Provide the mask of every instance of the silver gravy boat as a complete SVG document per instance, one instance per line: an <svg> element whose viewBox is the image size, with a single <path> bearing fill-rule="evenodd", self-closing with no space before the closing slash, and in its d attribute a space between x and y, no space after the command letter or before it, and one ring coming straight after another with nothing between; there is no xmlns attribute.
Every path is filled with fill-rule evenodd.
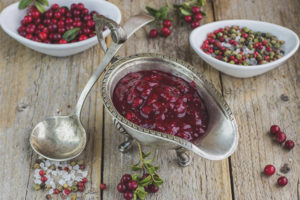
<svg viewBox="0 0 300 200"><path fill-rule="evenodd" d="M124 58L115 58L105 72L102 82L101 92L104 104L107 110L113 118L114 125L116 126L120 133L126 136L126 141L119 145L119 150L125 153L131 146L134 139L145 145L149 145L155 148L162 149L171 149L176 150L178 162L181 166L188 166L191 162L191 158L185 151L191 151L202 157L211 160L219 160L224 159L231 155L236 149L238 142L238 131L235 119L228 105L222 96L211 83L206 80L204 76L188 63L182 61L172 57L158 54L146 53L129 56ZM194 142L190 142L179 137L143 128L129 121L120 114L113 105L112 99L113 91L119 80L129 73L142 70L158 70L168 72L189 82L194 81L197 87L198 92L205 104L209 115L209 121L205 137ZM123 38L121 42L125 42L126 38L124 35L129 30L123 30L123 28L111 21L104 18L96 22L97 30L101 30L104 25L115 30L115 38ZM100 31L97 31L98 40L104 51L109 52L106 46ZM114 46L109 47L114 49Z"/></svg>
<svg viewBox="0 0 300 200"><path fill-rule="evenodd" d="M118 59L115 55L124 42L137 30L154 19L150 16L141 14L131 17L122 27L113 21L107 18L98 16L93 16L96 23L96 32L100 45L105 52L105 56L87 83L80 96L75 109L69 116L53 116L37 124L33 130L30 137L30 144L34 151L46 158L53 160L60 161L69 160L77 156L84 150L86 143L86 133L81 123L80 118L81 109L88 94L106 67L107 67L102 81L101 93L105 107L112 117L115 125L120 132L126 136L126 141L119 146L120 151L124 152L130 148L134 139L145 145L149 145L158 148L171 149L176 150L178 161L181 166L187 166L192 161L189 155L185 151L191 151L205 158L212 160L218 160L223 159L231 155L237 147L238 139L238 132L236 122L232 113L228 105L212 84L205 79L203 75L196 70L189 64L177 59L157 54L140 54ZM209 115L209 121L205 137L193 143L178 137L143 128L129 121L119 114L112 102L113 91L118 81L128 73L143 70L151 70L154 69L168 72L189 82L194 81L196 85L198 92L205 104ZM113 43L107 49L102 33L104 27L110 29ZM108 67L109 62L112 64Z"/></svg>

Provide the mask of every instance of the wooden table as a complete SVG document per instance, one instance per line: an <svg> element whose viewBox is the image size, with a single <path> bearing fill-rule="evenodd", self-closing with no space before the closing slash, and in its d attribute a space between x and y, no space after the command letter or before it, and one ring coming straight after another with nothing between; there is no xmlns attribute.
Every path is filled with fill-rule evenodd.
<svg viewBox="0 0 300 200"><path fill-rule="evenodd" d="M179 22L174 26L172 36L166 39L147 39L146 32L147 28L136 33L119 52L120 57L143 52L158 52L178 57L190 63L202 71L222 94L232 108L238 124L240 136L238 150L229 158L222 161L210 161L194 155L192 165L185 168L178 167L175 163L175 152L158 151L156 162L161 167L160 173L165 180L164 184L156 195L151 195L148 199L166 200L237 199L250 199L263 200L272 199L293 200L300 199L300 123L300 68L298 62L300 55L299 51L283 65L261 76L245 79L238 79L222 74L205 63L193 52L188 42L189 29L186 24ZM32 165L37 156L31 149L29 143L29 135L35 124L49 116L57 114L58 110L64 115L70 112L69 104L73 108L83 87L103 56L103 52L96 46L78 55L65 58L55 58L38 53L25 47L4 33L1 28L0 33L0 168L0 200L45 199L45 193L33 191L33 173ZM137 158L136 146L128 154L121 154L116 147L124 138L116 131L108 114L104 109L100 95L100 86L98 82L87 99L82 114L82 121L89 135L87 147L80 157L85 159L89 168L89 183L82 199L97 199L110 200L121 199L115 188L122 174L130 172L129 165L135 162ZM205 8L207 15L201 23L208 23L216 20L245 18L265 21L285 26L300 34L300 0L210 0ZM124 21L130 16L138 13L149 4L154 7L162 6L164 1L111 0L121 9ZM272 140L267 133L271 124L279 124L289 137L297 143L291 152L286 151ZM280 188L275 184L280 174L279 170L287 162L292 169L286 175L290 181L286 187ZM271 163L277 167L276 176L266 177L261 174L265 165ZM0 10L12 3L14 0L0 0ZM99 186L102 181L109 186L104 192L99 192Z"/></svg>

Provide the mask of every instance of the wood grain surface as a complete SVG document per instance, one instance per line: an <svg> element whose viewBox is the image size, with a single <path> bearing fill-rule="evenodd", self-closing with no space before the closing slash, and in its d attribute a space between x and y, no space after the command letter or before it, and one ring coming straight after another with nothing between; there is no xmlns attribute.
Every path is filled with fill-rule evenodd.
<svg viewBox="0 0 300 200"><path fill-rule="evenodd" d="M149 39L146 35L150 27L143 28L133 35L120 50L118 55L123 57L139 53L152 52L170 55L189 62L205 75L223 95L232 109L238 124L240 136L238 149L230 158L222 161L209 161L193 154L193 164L185 168L177 167L175 151L157 151L156 164L161 166L160 174L166 181L158 193L147 198L155 200L195 200L206 199L217 200L221 199L250 200L300 200L300 152L299 148L300 116L300 68L297 61L300 57L299 52L281 66L261 76L245 79L238 79L222 74L202 61L191 49L188 40L190 29L186 24L175 19L171 36L167 38ZM49 116L70 113L76 102L83 87L103 57L101 49L97 46L77 55L64 58L56 58L38 53L25 47L10 37L1 28L0 33L0 168L0 200L45 199L45 193L33 191L33 172L32 165L37 156L31 149L29 143L29 135L35 124ZM94 199L113 200L122 199L116 188L122 174L130 172L129 166L137 161L137 149L136 144L127 154L121 154L117 147L125 139L116 130L108 113L104 110L100 94L100 86L99 81L94 87L86 101L82 113L82 122L88 133L88 145L80 157L86 161L89 171L87 190L77 199ZM296 0L210 0L205 8L207 15L201 22L202 24L223 19L252 19L265 21L285 26L300 34L300 2ZM122 12L123 22L131 16L138 13L147 5L158 7L164 5L164 1L111 0ZM279 124L290 139L294 140L297 146L289 153L271 139L268 133L269 127L274 123ZM276 184L277 178L282 174L279 169L287 162L292 170L286 175L289 180L287 187L279 188ZM266 164L276 165L276 174L271 177L266 177L260 173ZM0 0L0 11L15 1L11 0ZM107 190L100 192L99 187L102 182L107 183ZM183 1L169 0L170 4Z"/></svg>

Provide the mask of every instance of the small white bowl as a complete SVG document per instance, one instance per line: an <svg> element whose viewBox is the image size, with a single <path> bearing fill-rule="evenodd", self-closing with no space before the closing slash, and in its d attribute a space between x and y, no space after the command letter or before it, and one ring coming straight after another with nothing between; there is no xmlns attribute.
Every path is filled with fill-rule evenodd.
<svg viewBox="0 0 300 200"><path fill-rule="evenodd" d="M21 23L21 21L26 14L26 9L22 10L18 10L18 2L5 8L0 15L0 24L3 30L9 35L24 45L30 48L39 52L53 56L61 57L68 56L81 52L97 44L97 37L95 36L86 40L74 43L64 44L49 44L38 42L33 41L25 38L20 35L17 30ZM94 10L107 17L119 23L120 23L121 19L121 13L118 7L113 4L106 1L100 0L49 0L49 4L50 6L57 2L61 6L65 6L70 7L71 3L76 3L83 2L86 8L87 8L91 11ZM106 37L110 32L109 30L104 30L104 36Z"/></svg>
<svg viewBox="0 0 300 200"><path fill-rule="evenodd" d="M215 68L220 71L231 76L242 78L252 77L258 75L262 74L268 71L273 69L281 64L293 55L297 50L299 46L299 39L296 33L291 30L281 26L265 22L249 20L224 20L206 24L192 31L189 38L190 44L194 50L202 59ZM283 57L275 61L265 64L249 66L243 66L227 63L219 60L207 54L200 48L202 44L207 37L207 34L219 28L223 28L226 26L231 26L234 25L238 25L242 27L247 27L255 31L268 32L278 37L278 39L286 41L282 48L285 52Z"/></svg>

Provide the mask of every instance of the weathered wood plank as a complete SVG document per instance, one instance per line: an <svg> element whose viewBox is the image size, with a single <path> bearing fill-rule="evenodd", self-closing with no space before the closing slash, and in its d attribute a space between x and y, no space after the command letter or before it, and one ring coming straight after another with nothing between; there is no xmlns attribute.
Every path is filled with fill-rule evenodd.
<svg viewBox="0 0 300 200"><path fill-rule="evenodd" d="M77 55L65 58L57 58L44 55L31 50L21 45L10 37L1 29L0 32L0 99L1 103L0 108L0 160L1 164L0 169L1 184L3 185L0 190L0 199L37 199L44 198L45 193L33 191L32 163L38 156L32 152L29 143L29 135L33 127L40 121L44 119L48 116L57 115L58 109L61 114L69 114L74 107L79 96L83 88L93 71L98 65L103 54L99 47L97 46ZM86 161L90 172L88 177L89 181L86 191L83 195L85 199L99 199L100 195L99 188L101 180L102 152L103 105L100 96L98 83L94 87L90 95L87 99L82 112L82 122L87 131L89 140L86 149L80 157ZM0 10L14 1L10 0L6 0L0 3ZM71 109L67 107L71 104Z"/></svg>
<svg viewBox="0 0 300 200"><path fill-rule="evenodd" d="M239 146L236 152L231 159L235 199L300 199L299 194L299 179L300 175L299 160L299 135L300 127L299 123L300 117L300 101L299 97L300 91L300 68L296 61L300 59L300 54L298 51L287 63L272 71L258 77L246 79L238 79L230 77L226 75L222 75L222 79L224 90L224 95L233 110L239 127L240 135ZM244 1L234 0L230 1L220 0L215 0L214 5L217 20L237 18L242 18L261 20L282 25L292 29L299 35L300 31L300 22L299 17L300 2L293 0L282 1L272 0L248 0ZM285 150L273 141L267 133L271 124L279 124L286 133L288 138L293 139L297 145L291 152ZM284 188L277 187L276 183L280 173L278 173L280 168L284 163L288 163L292 170L286 175L289 180L289 184ZM276 166L277 174L271 177L266 177L260 174L266 164L272 164ZM281 95L288 96L288 101L284 100Z"/></svg>
<svg viewBox="0 0 300 200"><path fill-rule="evenodd" d="M214 162L203 159L194 155L193 163L190 167L182 168L178 167L175 160L176 158L175 152L171 151L158 151L158 156L155 162L161 167L160 172L165 181L165 183L157 194L150 196L149 199L189 199L193 200L204 199L231 199L231 192L228 160ZM191 63L208 77L221 92L221 84L219 80L219 73L204 63L193 51L190 47L188 41L188 37L190 29L187 25L181 22L173 22L174 26L172 35L166 39L161 38L157 39L149 39L146 35L149 30L149 26L139 31L130 39L126 43L124 47L119 51L119 55L122 57L139 53L152 52L175 56ZM123 173L130 173L129 166L135 162L137 157L137 150L136 146L131 151L126 154L121 154L117 148L124 138L117 131L113 126L109 113L105 113L105 125L104 142L105 140L104 157L103 180L109 185L108 190L104 191L103 196L103 200L112 199L120 199L121 195L117 192L116 187ZM123 22L131 16L138 13L147 5L158 7L164 5L163 1L134 1L124 0L126 1L111 0L122 10ZM202 22L206 23L213 20L213 14L210 3L206 7L207 16ZM169 1L171 5L176 1Z"/></svg>

